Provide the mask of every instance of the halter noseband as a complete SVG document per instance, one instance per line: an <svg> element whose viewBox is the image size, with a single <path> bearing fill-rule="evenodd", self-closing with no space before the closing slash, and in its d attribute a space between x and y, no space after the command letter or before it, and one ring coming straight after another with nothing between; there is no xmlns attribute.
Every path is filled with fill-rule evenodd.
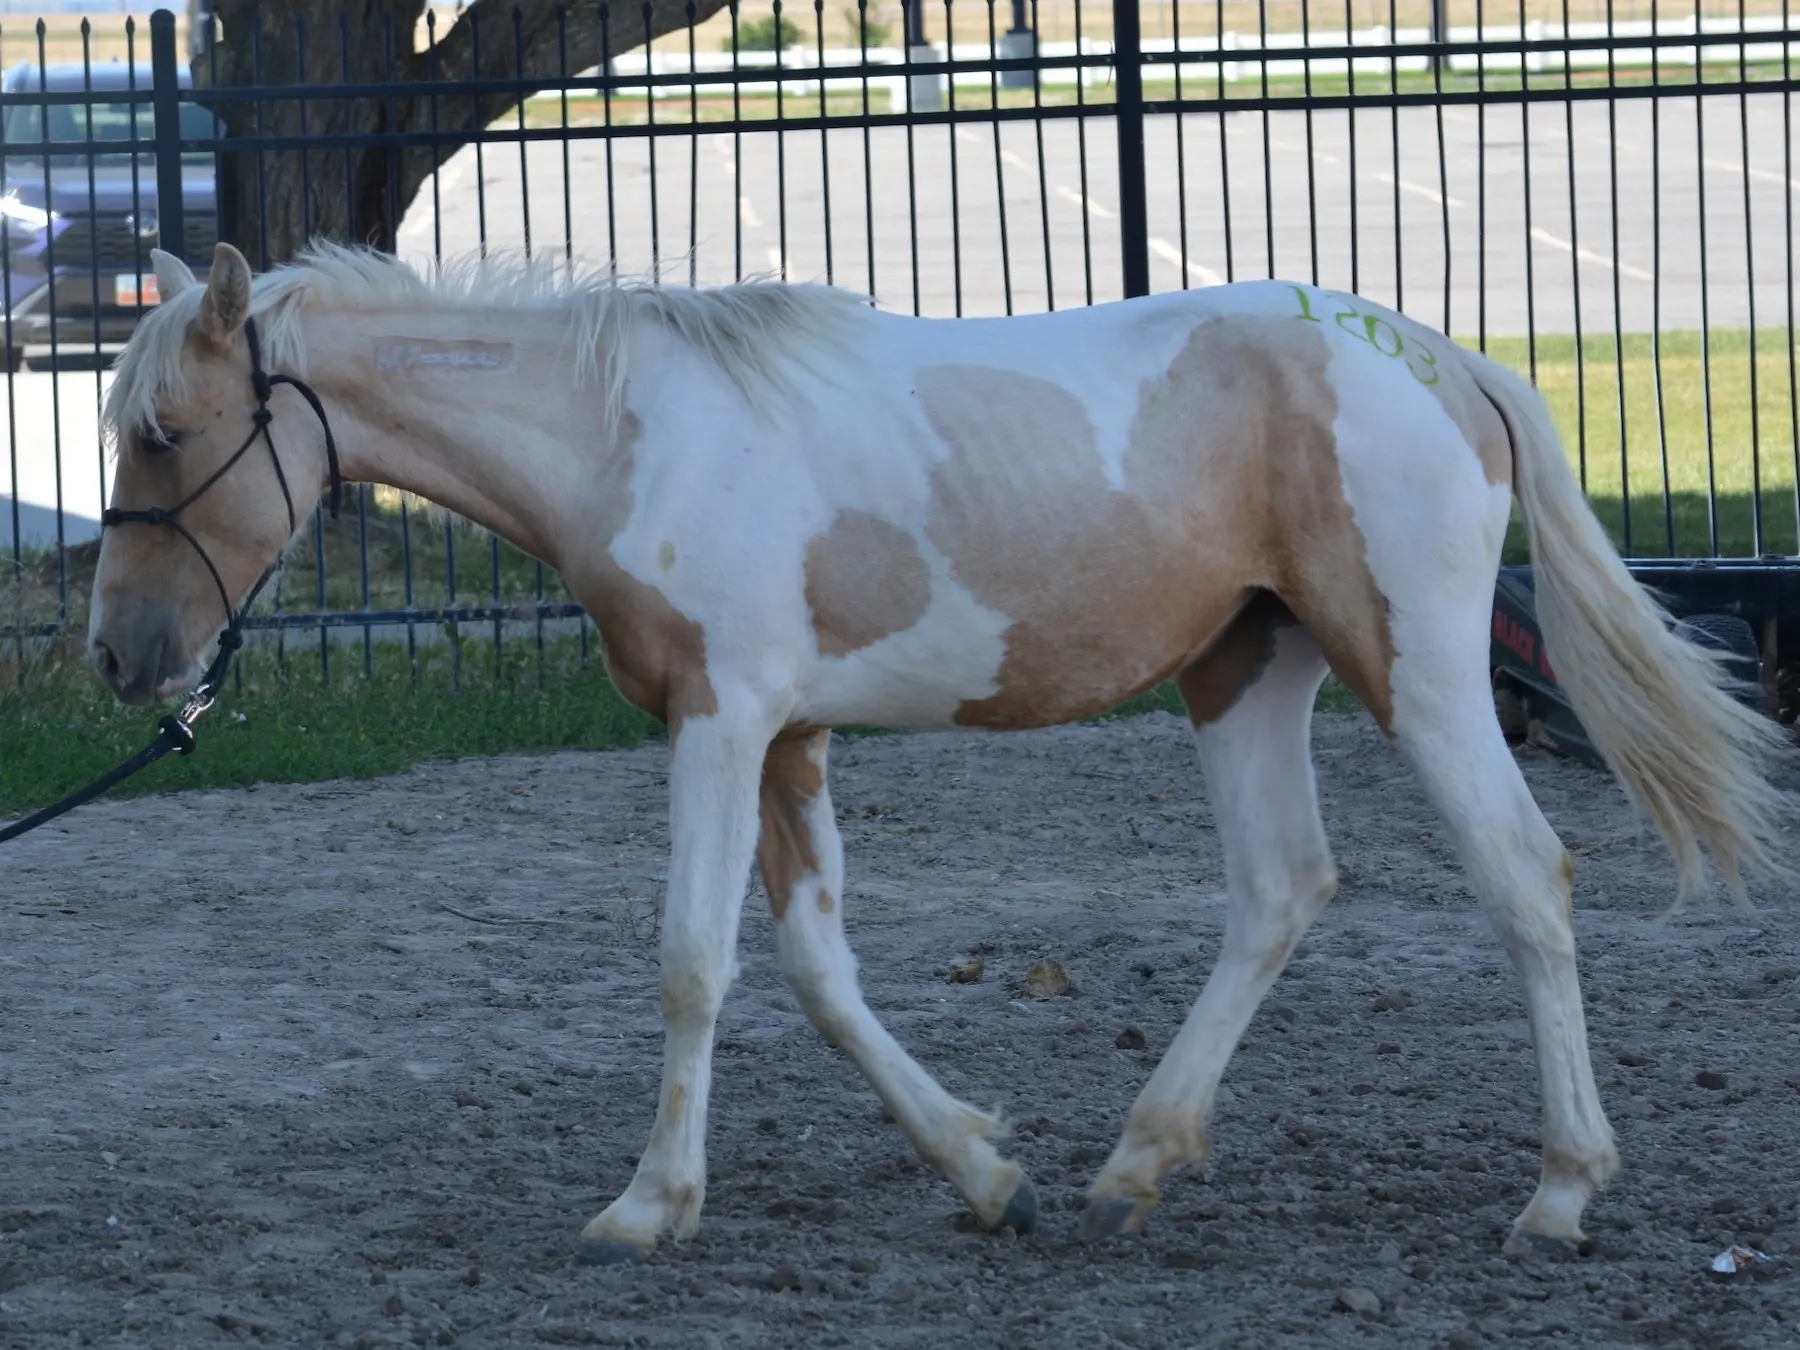
<svg viewBox="0 0 1800 1350"><path fill-rule="evenodd" d="M336 520L341 507L342 483L337 447L322 402L308 384L287 374L268 375L263 368L260 342L254 319L247 319L244 328L249 348L251 385L259 405L252 415L253 427L236 451L174 507L131 510L108 508L101 515L102 528L131 523L170 526L185 539L201 558L218 589L228 622L218 639L219 651L189 699L179 722L190 746L192 739L187 725L211 704L224 678L232 653L242 645L242 625L248 609L279 568L280 555L271 563L248 593L240 607L234 608L221 574L197 538L178 517L226 474L260 439L268 449L288 514L290 539L297 528L298 520L289 485L270 433L272 414L268 405L275 385L288 384L305 399L319 420L324 433L329 473L329 514Z"/></svg>

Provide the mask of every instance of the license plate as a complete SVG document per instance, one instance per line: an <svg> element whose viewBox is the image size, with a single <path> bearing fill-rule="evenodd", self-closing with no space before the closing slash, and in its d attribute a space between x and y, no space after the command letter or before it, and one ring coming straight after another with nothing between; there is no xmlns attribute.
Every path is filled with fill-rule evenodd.
<svg viewBox="0 0 1800 1350"><path fill-rule="evenodd" d="M153 273L147 273L140 278L134 274L117 276L115 280L115 302L122 307L155 306L160 302L157 279Z"/></svg>

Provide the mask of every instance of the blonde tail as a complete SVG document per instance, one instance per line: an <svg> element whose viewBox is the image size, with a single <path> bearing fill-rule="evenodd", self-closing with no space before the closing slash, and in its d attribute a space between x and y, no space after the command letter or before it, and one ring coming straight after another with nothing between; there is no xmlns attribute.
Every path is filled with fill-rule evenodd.
<svg viewBox="0 0 1800 1350"><path fill-rule="evenodd" d="M1733 698L1720 655L1672 632L1670 616L1629 573L1594 515L1570 469L1559 436L1538 393L1524 380L1494 362L1469 352L1474 377L1507 423L1515 449L1514 489L1527 525L1534 568L1536 610L1555 675L1594 744L1638 808L1649 817L1672 853L1679 875L1677 908L1705 888L1707 855L1736 899L1747 904L1742 874L1747 869L1792 880L1793 872L1774 856L1774 842L1792 829L1796 799L1770 782L1770 772L1792 752L1781 727Z"/></svg>

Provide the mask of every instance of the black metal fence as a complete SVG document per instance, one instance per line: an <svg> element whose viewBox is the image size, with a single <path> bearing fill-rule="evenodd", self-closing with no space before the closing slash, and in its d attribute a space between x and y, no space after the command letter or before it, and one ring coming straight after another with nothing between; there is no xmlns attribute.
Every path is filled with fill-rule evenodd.
<svg viewBox="0 0 1800 1350"><path fill-rule="evenodd" d="M374 240L415 261L502 248L703 285L757 273L836 282L913 313L996 314L1090 304L1153 291L1274 275L1342 287L1393 305L1530 373L1552 402L1594 505L1631 558L1784 559L1800 551L1800 391L1795 352L1793 61L1800 39L1783 0L1718 6L1611 0L1114 0L939 0L698 9L648 46L637 39L667 8L525 9L487 1L400 32L392 17L311 29L269 6L254 32L221 34L158 10L147 26L1 29L0 239L9 452L0 486L0 631L17 651L81 625L108 468L95 431L109 357L153 298L147 250L158 243L202 265L221 236L265 265L303 234ZM328 669L348 638L368 666L382 637L404 637L410 658L442 635L454 665L476 638L501 662L510 630L588 650L589 625L553 575L504 546L380 487L363 487L338 525L317 517L256 624L280 652L302 637Z"/></svg>

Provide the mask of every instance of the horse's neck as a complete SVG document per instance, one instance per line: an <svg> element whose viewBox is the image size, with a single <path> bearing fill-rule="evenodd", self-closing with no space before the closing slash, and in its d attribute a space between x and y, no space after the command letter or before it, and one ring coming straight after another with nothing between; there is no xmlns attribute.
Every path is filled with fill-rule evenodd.
<svg viewBox="0 0 1800 1350"><path fill-rule="evenodd" d="M334 407L345 475L353 480L382 483L415 493L483 525L546 561L570 518L592 508L595 460L613 449L597 443L605 392L593 378L578 380L569 322L556 316L505 311L454 315L389 311L323 313L308 324L307 342L314 383Z"/></svg>

